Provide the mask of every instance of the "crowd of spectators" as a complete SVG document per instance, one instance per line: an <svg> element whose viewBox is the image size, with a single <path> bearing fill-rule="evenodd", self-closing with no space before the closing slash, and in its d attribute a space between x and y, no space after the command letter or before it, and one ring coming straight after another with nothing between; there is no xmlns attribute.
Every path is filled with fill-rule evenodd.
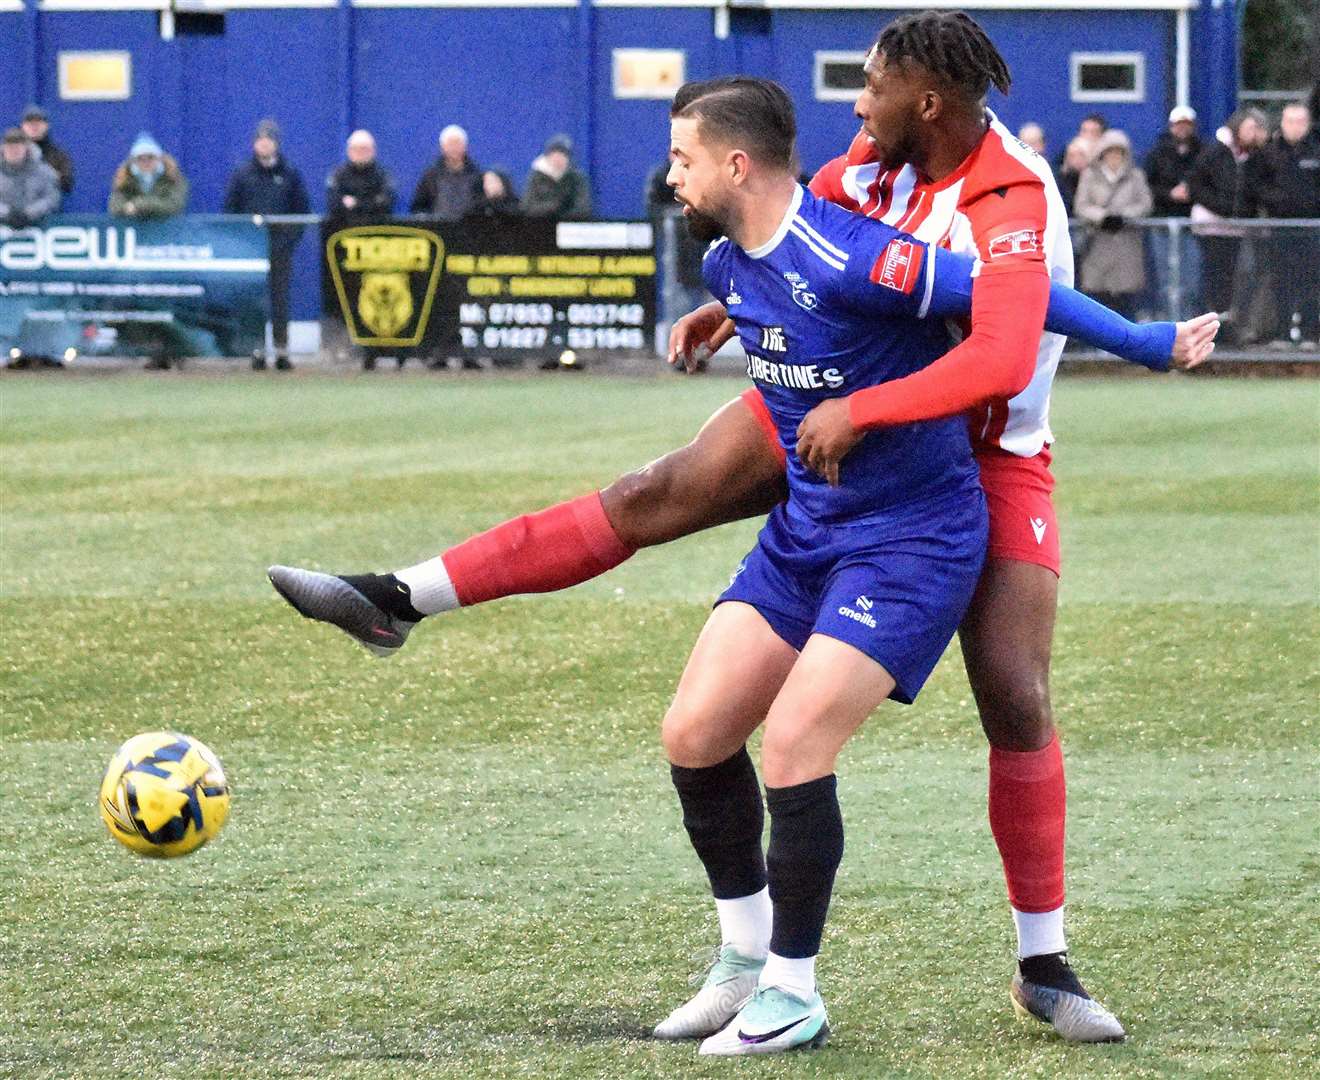
<svg viewBox="0 0 1320 1080"><path fill-rule="evenodd" d="M1167 126L1139 166L1133 159L1128 134L1110 128L1099 113L1086 117L1052 163L1060 192L1075 223L1073 235L1080 288L1125 314L1186 318L1196 310L1214 310L1226 316L1220 339L1230 346L1262 343L1277 348L1320 349L1320 229L1277 225L1264 229L1246 228L1241 219L1320 219L1320 137L1310 105L1296 102L1286 105L1273 133L1265 115L1252 107L1238 110L1211 137L1198 134L1196 111L1183 105L1170 111ZM1019 129L1020 141L1045 156L1045 132L1032 122ZM1134 224L1148 217L1186 220L1185 228ZM1173 296L1170 267L1176 261L1180 287Z"/></svg>
<svg viewBox="0 0 1320 1080"><path fill-rule="evenodd" d="M1320 219L1320 136L1311 107L1298 101L1284 108L1276 131L1257 109L1240 109L1215 134L1199 134L1194 109L1179 105L1141 163L1134 159L1129 136L1092 113L1050 160L1043 125L1028 122L1018 132L1023 143L1051 162L1061 194L1073 219L1078 281L1083 289L1125 314L1183 318L1200 309L1225 314L1223 341L1320 348L1320 230L1297 228L1244 229L1242 218ZM592 213L590 179L574 164L571 138L555 134L531 164L520 196L507 170L476 163L465 130L453 123L440 132L437 157L418 179L407 212L446 221L480 218L589 219ZM33 104L3 136L0 164L0 224L21 228L54 213L75 185L72 158L53 140L46 111ZM264 119L254 133L250 156L230 176L223 211L264 216L308 214L313 210L302 175L282 154L279 126ZM145 131L137 136L111 180L108 211L117 217L165 219L188 210L189 183L175 158ZM346 140L345 159L326 179L325 213L348 224L392 214L399 208L397 189L369 130L356 130ZM287 328L292 255L303 227L288 224L270 226L271 306L276 367L288 367ZM699 255L679 228L676 291L680 302L700 290ZM667 162L647 177L646 211L657 224L674 207L664 180ZM1186 220L1183 228L1137 225L1147 217ZM1170 287L1173 264L1178 266L1178 289ZM265 367L264 352L252 362Z"/></svg>

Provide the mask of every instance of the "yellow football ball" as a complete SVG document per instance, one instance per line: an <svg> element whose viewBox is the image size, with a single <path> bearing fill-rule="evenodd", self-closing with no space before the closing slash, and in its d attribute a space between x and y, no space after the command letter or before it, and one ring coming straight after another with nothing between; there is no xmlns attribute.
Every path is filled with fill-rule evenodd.
<svg viewBox="0 0 1320 1080"><path fill-rule="evenodd" d="M100 790L100 813L112 837L133 851L146 856L169 858L189 854L215 836L224 824L230 808L231 792L218 757L200 741L173 732L149 732L133 737L117 750L106 772Z"/></svg>

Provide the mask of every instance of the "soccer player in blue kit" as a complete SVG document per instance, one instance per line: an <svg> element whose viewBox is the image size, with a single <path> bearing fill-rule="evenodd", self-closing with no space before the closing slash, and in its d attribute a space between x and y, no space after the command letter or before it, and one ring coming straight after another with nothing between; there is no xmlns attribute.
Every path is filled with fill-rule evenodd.
<svg viewBox="0 0 1320 1080"><path fill-rule="evenodd" d="M927 316L936 286L934 250L894 229L817 199L797 183L793 106L782 88L766 80L734 77L684 87L672 112L670 182L695 231L719 237L703 260L706 285L726 305L788 456L788 500L776 508L715 608L696 643L663 726L663 740L691 840L706 869L722 918L769 921L769 951L750 998L724 1027L701 1043L702 1054L766 1053L823 1043L829 1027L813 973L844 837L834 774L836 757L853 732L886 697L910 704L950 642L976 587L986 549L987 515L964 420L956 417L870 431L827 480L809 471L794 452L798 424L819 401L909 374L929 364L950 346L944 322ZM762 854L763 802L745 740L763 723L762 769L771 824L768 853Z"/></svg>

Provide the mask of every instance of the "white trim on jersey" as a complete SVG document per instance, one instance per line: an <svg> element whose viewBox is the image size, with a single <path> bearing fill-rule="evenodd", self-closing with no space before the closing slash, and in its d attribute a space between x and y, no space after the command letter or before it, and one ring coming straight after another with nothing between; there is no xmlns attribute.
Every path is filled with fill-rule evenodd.
<svg viewBox="0 0 1320 1080"><path fill-rule="evenodd" d="M789 228L789 232L798 237L809 250L828 265L837 270L845 270L845 262L835 258L815 243L811 236L799 226L800 219L795 219ZM842 256L846 260L847 256Z"/></svg>
<svg viewBox="0 0 1320 1080"><path fill-rule="evenodd" d="M743 249L745 254L750 258L758 260L764 258L773 252L783 240L789 231L803 200L804 190L799 183L795 186L793 195L783 219L770 239L754 249Z"/></svg>
<svg viewBox="0 0 1320 1080"><path fill-rule="evenodd" d="M794 217L794 223L806 232L820 246L844 262L848 261L848 253L836 246L817 231L802 216L798 215Z"/></svg>
<svg viewBox="0 0 1320 1080"><path fill-rule="evenodd" d="M923 297L917 314L917 318L925 318L928 314L933 292L935 276L936 248L932 245L927 245L925 257L925 277Z"/></svg>

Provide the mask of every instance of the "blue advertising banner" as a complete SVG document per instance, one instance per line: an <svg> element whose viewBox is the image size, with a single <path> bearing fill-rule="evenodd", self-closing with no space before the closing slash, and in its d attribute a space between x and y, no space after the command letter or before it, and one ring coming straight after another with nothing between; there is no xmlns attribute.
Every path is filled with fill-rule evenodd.
<svg viewBox="0 0 1320 1080"><path fill-rule="evenodd" d="M95 215L55 215L40 225L16 229L0 225L0 349L17 349L29 356L63 357L70 348L82 356L119 356L160 358L246 356L264 343L267 300L268 244L266 231L248 219L183 217L161 221L134 221Z"/></svg>

